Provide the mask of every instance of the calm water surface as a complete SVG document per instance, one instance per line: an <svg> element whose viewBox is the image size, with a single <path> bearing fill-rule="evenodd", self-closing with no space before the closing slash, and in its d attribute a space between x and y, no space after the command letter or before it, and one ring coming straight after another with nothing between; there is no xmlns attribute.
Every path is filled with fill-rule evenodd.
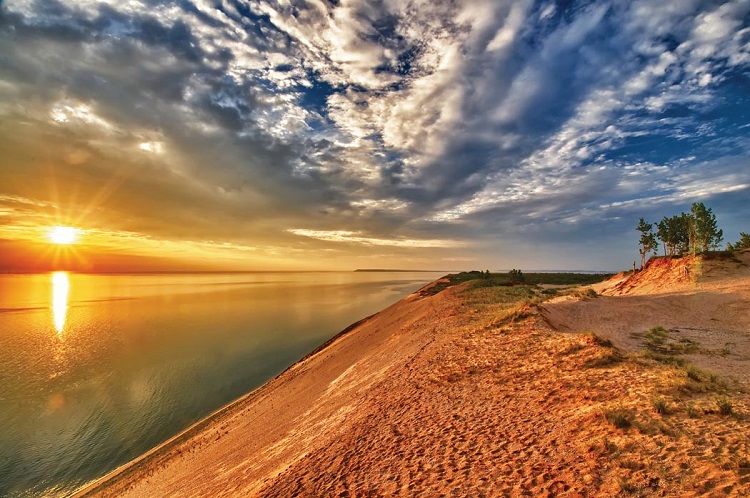
<svg viewBox="0 0 750 498"><path fill-rule="evenodd" d="M216 409L265 382L348 325L383 308L439 276L431 273L262 273L178 275L82 275L63 273L40 275L0 275L0 496L65 496L79 486L143 453Z"/></svg>

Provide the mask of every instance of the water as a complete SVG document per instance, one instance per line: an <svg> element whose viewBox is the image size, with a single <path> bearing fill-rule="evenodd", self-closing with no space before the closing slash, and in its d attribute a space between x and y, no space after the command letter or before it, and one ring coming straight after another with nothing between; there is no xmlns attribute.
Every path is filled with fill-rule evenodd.
<svg viewBox="0 0 750 498"><path fill-rule="evenodd" d="M81 485L142 454L213 411L264 383L352 322L376 312L439 276L431 273L266 273L154 275L83 275L60 273L41 275L0 275L0 496L66 495Z"/></svg>

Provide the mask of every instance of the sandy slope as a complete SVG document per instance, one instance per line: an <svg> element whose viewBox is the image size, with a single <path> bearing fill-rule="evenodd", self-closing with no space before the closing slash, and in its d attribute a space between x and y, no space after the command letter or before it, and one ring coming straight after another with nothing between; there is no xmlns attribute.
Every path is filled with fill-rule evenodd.
<svg viewBox="0 0 750 498"><path fill-rule="evenodd" d="M686 334L691 327L726 335L738 344L749 332L747 282L741 268L725 270L712 266L698 276L698 285L687 281L639 296L640 285L610 282L609 296L590 299L564 299L512 312L504 304L477 306L461 288L450 288L434 296L412 296L364 322L262 388L88 492L98 496L611 496L622 492L661 496L750 496L750 430L747 393L715 382L689 380L685 371L635 357L630 359L578 329L589 329L610 337L623 349L640 347L629 332L660 324ZM748 378L743 347L736 344L720 366L740 378ZM632 426L618 429L604 415L620 409ZM732 402L735 416L721 415L716 408L719 394ZM658 414L651 402L658 397L666 402L669 414ZM706 349L725 339L702 341Z"/></svg>
<svg viewBox="0 0 750 498"><path fill-rule="evenodd" d="M455 302L441 297L433 299L406 299L385 310L339 338L320 352L295 365L280 376L216 416L212 420L149 455L146 460L128 468L109 480L105 489L94 488L93 492L118 496L126 492L134 496L199 496L220 494L239 495L257 491L265 482L305 456L310 449L337 438L354 412L359 412L365 395L375 383L382 382L387 372L408 365L421 350L435 340L440 324L432 321L431 317L450 315Z"/></svg>
<svg viewBox="0 0 750 498"><path fill-rule="evenodd" d="M584 301L566 297L551 301L543 306L545 316L555 328L564 331L592 331L613 341L615 345L627 351L642 350L642 340L631 335L658 326L668 329L673 337L691 339L699 344L700 354L686 355L689 360L699 366L750 383L750 251L744 251L736 260L716 260L703 262L691 256L677 261L657 260L644 271L628 279L621 279L596 286L602 295L598 298Z"/></svg>

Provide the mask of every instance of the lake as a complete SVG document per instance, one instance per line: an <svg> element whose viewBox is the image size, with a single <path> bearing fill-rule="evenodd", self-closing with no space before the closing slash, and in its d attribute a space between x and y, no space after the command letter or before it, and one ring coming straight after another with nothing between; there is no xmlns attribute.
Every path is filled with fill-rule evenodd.
<svg viewBox="0 0 750 498"><path fill-rule="evenodd" d="M340 272L120 275L86 275L58 272L40 275L0 275L0 496L62 496L136 457L224 405L263 384L348 325L382 309L440 276L436 273L378 272Z"/></svg>

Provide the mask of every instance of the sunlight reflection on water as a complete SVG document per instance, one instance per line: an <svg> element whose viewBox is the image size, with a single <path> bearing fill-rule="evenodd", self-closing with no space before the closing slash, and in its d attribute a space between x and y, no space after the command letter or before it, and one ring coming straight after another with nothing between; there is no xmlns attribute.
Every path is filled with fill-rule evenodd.
<svg viewBox="0 0 750 498"><path fill-rule="evenodd" d="M52 301L51 306L53 318L54 326L59 336L62 336L66 320L68 308L68 300L70 285L68 274L65 272L55 272L51 274L52 288Z"/></svg>

